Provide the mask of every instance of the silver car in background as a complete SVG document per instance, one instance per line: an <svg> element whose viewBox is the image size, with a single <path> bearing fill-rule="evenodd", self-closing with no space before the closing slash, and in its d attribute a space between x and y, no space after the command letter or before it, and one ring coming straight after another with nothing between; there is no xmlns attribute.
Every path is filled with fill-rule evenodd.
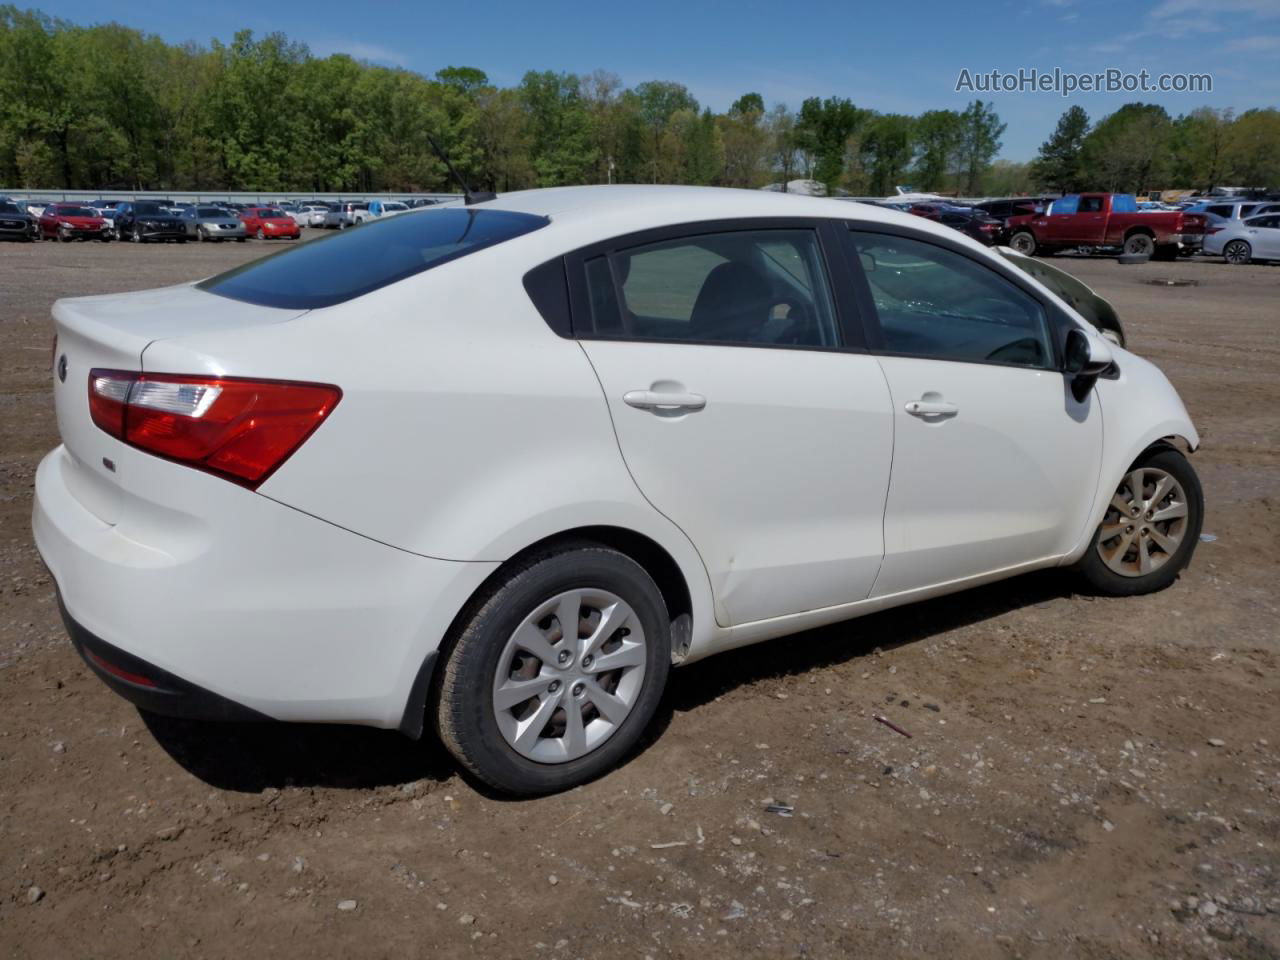
<svg viewBox="0 0 1280 960"><path fill-rule="evenodd" d="M1228 263L1234 265L1246 265L1253 261L1280 260L1280 213L1272 213L1241 220L1227 221L1224 226L1206 235L1202 253L1210 255L1220 255Z"/></svg>
<svg viewBox="0 0 1280 960"><path fill-rule="evenodd" d="M324 227L324 218L331 211L327 205L316 203L308 203L300 206L297 212L292 215L296 223L301 227Z"/></svg>
<svg viewBox="0 0 1280 960"><path fill-rule="evenodd" d="M189 209L184 215L184 219L188 221L189 229L201 241L236 240L242 242L247 238L244 224L235 213L224 208L211 205L200 205Z"/></svg>
<svg viewBox="0 0 1280 960"><path fill-rule="evenodd" d="M344 202L334 206L325 217L324 227L328 229L334 228L343 229L354 226L362 220L370 205L366 202Z"/></svg>

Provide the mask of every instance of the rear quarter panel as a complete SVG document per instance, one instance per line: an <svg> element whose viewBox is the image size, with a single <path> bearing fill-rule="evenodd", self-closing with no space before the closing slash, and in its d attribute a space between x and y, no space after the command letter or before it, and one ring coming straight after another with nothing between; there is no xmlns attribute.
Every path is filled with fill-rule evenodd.
<svg viewBox="0 0 1280 960"><path fill-rule="evenodd" d="M301 380L338 384L344 397L319 430L258 490L261 494L367 537L429 558L501 562L533 543L566 530L586 526L615 526L641 533L660 544L684 570L695 605L695 623L714 624L705 567L686 536L642 498L622 460L601 386L579 344L553 334L522 288L523 272L545 258L535 233L434 269L348 303L314 311L295 322L159 341L146 348L143 369Z"/></svg>

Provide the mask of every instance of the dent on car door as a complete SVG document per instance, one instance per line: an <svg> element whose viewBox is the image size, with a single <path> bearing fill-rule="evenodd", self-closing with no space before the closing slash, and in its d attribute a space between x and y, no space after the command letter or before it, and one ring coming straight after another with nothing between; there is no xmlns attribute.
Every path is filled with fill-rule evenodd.
<svg viewBox="0 0 1280 960"><path fill-rule="evenodd" d="M1101 411L1093 394L1077 403L1059 369L1049 308L1010 277L955 247L941 245L928 238L858 229L850 232L850 259L860 263L861 286L873 324L868 334L888 381L896 415L892 481L885 514L885 560L872 596L881 596L934 586L1062 556L1074 545L1087 522L1101 463Z"/></svg>
<svg viewBox="0 0 1280 960"><path fill-rule="evenodd" d="M707 566L720 623L733 625L852 602L867 597L883 557L882 517L892 449L892 416L885 379L873 357L847 349L841 330L838 301L817 229L809 224L741 229L720 225L622 243L617 248L586 253L572 264L575 333L599 377L612 415L622 455L643 496L687 534Z"/></svg>

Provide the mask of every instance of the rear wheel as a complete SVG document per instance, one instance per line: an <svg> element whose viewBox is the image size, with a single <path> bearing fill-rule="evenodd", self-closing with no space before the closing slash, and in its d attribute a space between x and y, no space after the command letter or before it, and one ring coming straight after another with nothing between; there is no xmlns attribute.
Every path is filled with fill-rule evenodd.
<svg viewBox="0 0 1280 960"><path fill-rule="evenodd" d="M1136 233L1126 238L1123 247L1124 255L1151 257L1155 251L1155 244L1153 239L1150 235L1143 233Z"/></svg>
<svg viewBox="0 0 1280 960"><path fill-rule="evenodd" d="M1089 583L1101 593L1119 596L1137 595L1157 591L1169 586L1191 560L1203 523L1203 493L1196 473L1182 453L1162 446L1142 455L1118 485L1091 546L1078 567Z"/></svg>
<svg viewBox="0 0 1280 960"><path fill-rule="evenodd" d="M487 784L509 793L529 795L559 791L581 784L610 769L634 747L658 706L670 666L670 626L665 602L651 577L633 559L606 547L586 544L532 557L513 567L463 627L443 669L436 723L443 743L464 766Z"/></svg>
<svg viewBox="0 0 1280 960"><path fill-rule="evenodd" d="M1248 242L1243 240L1233 240L1226 245L1223 252L1224 261L1233 265L1245 265L1251 262L1252 256L1251 248Z"/></svg>
<svg viewBox="0 0 1280 960"><path fill-rule="evenodd" d="M1009 243L1010 247L1017 252L1026 256L1032 256L1036 253L1037 243L1035 236L1029 231L1023 230L1014 233L1011 237Z"/></svg>

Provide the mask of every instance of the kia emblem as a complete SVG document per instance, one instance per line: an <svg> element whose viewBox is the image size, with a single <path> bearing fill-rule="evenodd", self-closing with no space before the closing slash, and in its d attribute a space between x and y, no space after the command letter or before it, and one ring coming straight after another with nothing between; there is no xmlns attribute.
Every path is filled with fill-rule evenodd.
<svg viewBox="0 0 1280 960"><path fill-rule="evenodd" d="M60 382L65 382L67 375L67 366L68 368L67 358L64 353L59 359L57 367L57 372Z"/></svg>

